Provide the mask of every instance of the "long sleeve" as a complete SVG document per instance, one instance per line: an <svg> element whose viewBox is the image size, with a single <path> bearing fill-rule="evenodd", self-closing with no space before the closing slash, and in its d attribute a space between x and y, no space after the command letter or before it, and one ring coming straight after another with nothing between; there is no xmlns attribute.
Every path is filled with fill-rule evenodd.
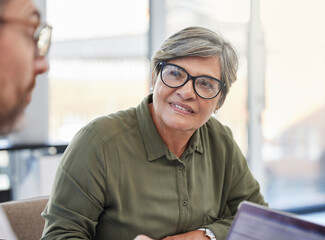
<svg viewBox="0 0 325 240"><path fill-rule="evenodd" d="M69 145L60 164L49 202L42 215L46 220L43 239L132 239L141 233L156 239L195 230L201 227L207 227L214 232L218 240L225 239L240 202L244 200L265 204L257 183L250 172L246 161L228 128L212 118L194 133L185 151L180 158L171 153L158 133L150 114L148 104L152 95L150 95L135 109L130 109L96 119L80 131Z"/></svg>
<svg viewBox="0 0 325 240"><path fill-rule="evenodd" d="M50 199L48 204L42 215L46 220L42 239L93 239L97 231L95 231L99 216L102 213L105 200L105 190L106 168L103 159L102 143L98 138L95 131L90 126L81 130L74 139L67 149L57 172L56 178Z"/></svg>
<svg viewBox="0 0 325 240"><path fill-rule="evenodd" d="M232 149L230 157L227 161L228 169L226 166L226 170L223 195L221 205L223 209L218 217L214 222L204 226L208 228L213 231L216 236L216 239L219 240L225 239L229 231L231 225L233 221L239 205L244 200L253 202L259 204L263 205L267 205L265 202L263 197L260 192L260 187L258 183L253 176L247 164L247 162L236 143L233 141L230 149ZM232 136L228 129L230 135L232 139Z"/></svg>

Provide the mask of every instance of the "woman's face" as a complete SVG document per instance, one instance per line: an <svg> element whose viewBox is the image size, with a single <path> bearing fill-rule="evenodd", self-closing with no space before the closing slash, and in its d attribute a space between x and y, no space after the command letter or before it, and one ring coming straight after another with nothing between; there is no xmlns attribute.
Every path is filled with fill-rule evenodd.
<svg viewBox="0 0 325 240"><path fill-rule="evenodd" d="M161 80L159 75L153 84L154 88L153 93L153 101L152 114L155 124L159 131L180 131L192 133L197 129L207 122L211 115L217 108L219 98L220 94L216 97L212 99L203 99L196 94L193 88L193 80L188 81L184 86L177 88L171 88L165 85ZM177 65L185 69L191 76L207 75L221 80L221 70L219 57L184 57L168 61L169 62Z"/></svg>

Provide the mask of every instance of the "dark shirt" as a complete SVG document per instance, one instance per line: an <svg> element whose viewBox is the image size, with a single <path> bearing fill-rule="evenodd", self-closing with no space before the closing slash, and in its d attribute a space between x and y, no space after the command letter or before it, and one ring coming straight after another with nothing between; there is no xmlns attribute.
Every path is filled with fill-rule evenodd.
<svg viewBox="0 0 325 240"><path fill-rule="evenodd" d="M149 111L148 105L152 100L152 95L148 95L138 107L115 113L95 120L79 131L65 152L57 174L50 200L42 215L46 220L43 239L68 239L72 238L89 239L132 239L139 234L144 234L155 239L195 230L201 227L207 227L213 231L218 240L225 239L240 202L246 200L261 204L265 204L257 182L253 177L239 148L235 142L229 129L212 117L193 134L185 151L180 158L170 152L157 131Z"/></svg>

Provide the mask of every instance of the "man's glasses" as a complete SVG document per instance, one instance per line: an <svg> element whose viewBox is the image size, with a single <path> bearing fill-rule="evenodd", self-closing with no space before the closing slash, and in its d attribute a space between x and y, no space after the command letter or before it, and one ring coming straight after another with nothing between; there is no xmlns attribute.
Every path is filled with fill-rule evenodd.
<svg viewBox="0 0 325 240"><path fill-rule="evenodd" d="M47 54L51 44L52 28L50 25L42 23L43 24L38 25L35 32L34 37L35 44L37 48L36 55L44 57ZM27 26L32 27L36 27L35 24L30 22L18 19L8 19L0 18L0 23L7 23L18 24Z"/></svg>
<svg viewBox="0 0 325 240"><path fill-rule="evenodd" d="M169 87L173 88L177 88L185 85L189 80L193 79L193 88L197 95L205 99L211 99L216 97L226 85L219 79L204 75L200 76L191 76L186 70L181 67L177 65L165 62L161 62L159 65L161 69L161 79L164 84Z"/></svg>

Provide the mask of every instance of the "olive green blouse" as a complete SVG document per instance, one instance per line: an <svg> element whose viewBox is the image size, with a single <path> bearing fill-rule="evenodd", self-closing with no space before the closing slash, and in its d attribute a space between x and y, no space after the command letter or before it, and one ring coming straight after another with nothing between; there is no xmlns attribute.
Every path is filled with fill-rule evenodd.
<svg viewBox="0 0 325 240"><path fill-rule="evenodd" d="M261 204L265 204L257 183L250 171L245 159L233 138L230 130L213 117L193 134L185 151L179 159L166 146L158 133L150 114L148 105L152 100L152 95L148 95L139 106L96 119L80 130L68 147L59 166L49 203L42 214L46 221L42 239L104 239L125 240L132 239L139 234L144 234L155 239L195 230L201 227L207 227L213 231L218 240L225 239L240 201L246 200Z"/></svg>

